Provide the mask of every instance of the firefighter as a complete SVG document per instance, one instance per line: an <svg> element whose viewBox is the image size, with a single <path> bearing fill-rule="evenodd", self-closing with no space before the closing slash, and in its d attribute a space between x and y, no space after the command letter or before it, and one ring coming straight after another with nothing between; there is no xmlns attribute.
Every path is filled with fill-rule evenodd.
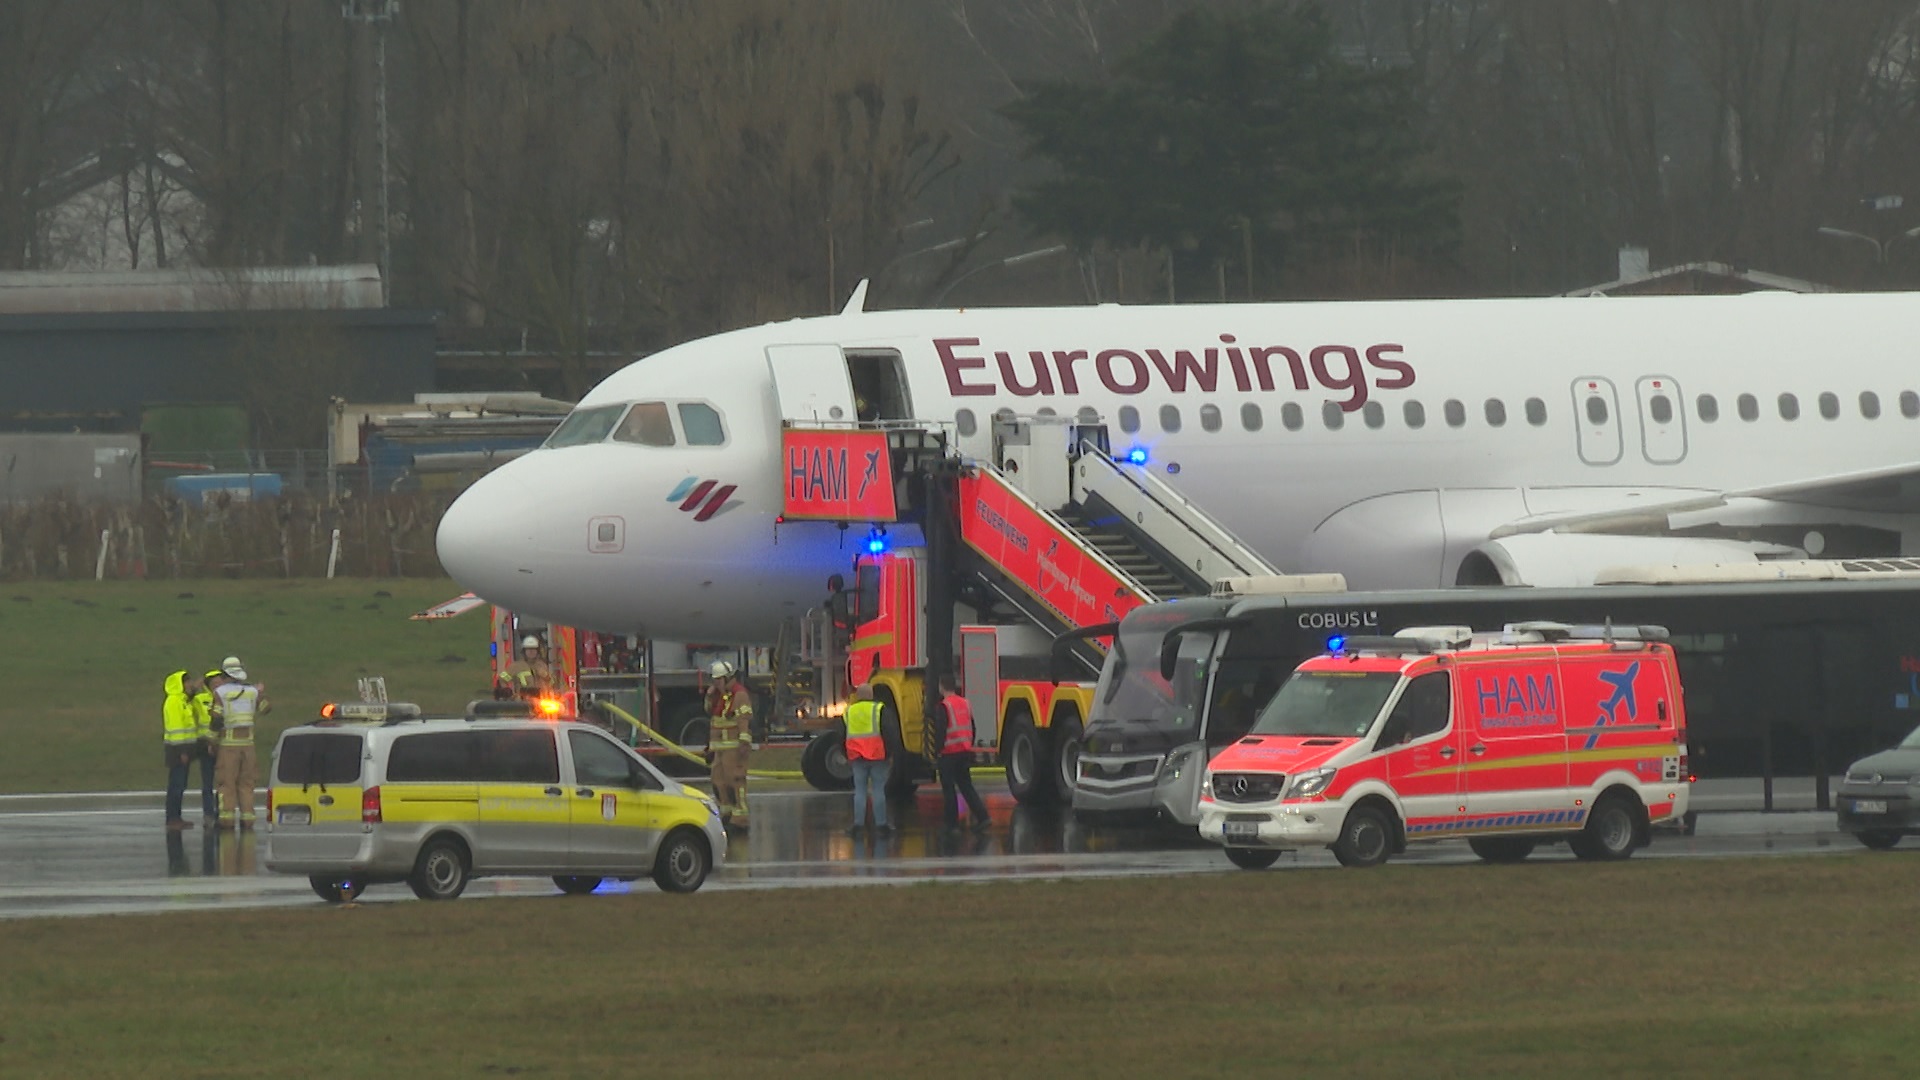
<svg viewBox="0 0 1920 1080"><path fill-rule="evenodd" d="M256 719L270 710L271 706L264 694L264 687L248 683L245 669L238 657L229 655L220 666L227 680L214 692L222 719L216 769L216 778L221 800L219 828L251 829L255 821L253 801L257 772L254 744L254 730Z"/></svg>
<svg viewBox="0 0 1920 1080"><path fill-rule="evenodd" d="M750 826L746 787L753 711L750 693L738 678L734 664L717 659L708 668L710 681L706 698L709 726L708 746L715 800L719 804L724 825L744 831Z"/></svg>
<svg viewBox="0 0 1920 1080"><path fill-rule="evenodd" d="M507 690L507 696L529 699L539 698L551 692L553 685L551 666L544 653L543 643L538 636L529 634L521 640L520 657L509 665L501 676Z"/></svg>

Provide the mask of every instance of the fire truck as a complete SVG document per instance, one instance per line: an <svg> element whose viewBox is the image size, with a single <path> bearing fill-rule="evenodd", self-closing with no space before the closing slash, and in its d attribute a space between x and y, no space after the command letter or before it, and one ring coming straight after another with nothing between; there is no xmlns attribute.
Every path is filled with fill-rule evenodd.
<svg viewBox="0 0 1920 1080"><path fill-rule="evenodd" d="M783 431L784 521L830 521L867 528L847 577L835 575L826 604L810 617L804 654L823 671L821 708L801 764L813 786L833 790L850 785L839 716L848 687L872 680L892 767L890 786L896 794L931 776L938 749L932 688L943 674L954 673L975 715L975 761L1002 765L1014 798L1028 805L1070 802L1083 728L1106 643L1122 616L1145 603L1207 594L1214 578L1276 572L1223 526L1161 479L1146 448L1114 451L1106 425L1073 417L995 417L991 461L959 455L943 426L905 420L837 424L789 419Z"/></svg>

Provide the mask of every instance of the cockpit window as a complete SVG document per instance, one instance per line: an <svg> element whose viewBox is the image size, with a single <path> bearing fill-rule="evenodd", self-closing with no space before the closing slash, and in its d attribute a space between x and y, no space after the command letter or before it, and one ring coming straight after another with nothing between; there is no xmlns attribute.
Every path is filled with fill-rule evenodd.
<svg viewBox="0 0 1920 1080"><path fill-rule="evenodd" d="M619 418L624 406L619 404L577 409L566 417L550 436L545 445L550 448L556 448L592 444L605 440Z"/></svg>
<svg viewBox="0 0 1920 1080"><path fill-rule="evenodd" d="M671 447L676 443L667 404L660 402L640 402L632 407L612 435L616 441L649 446Z"/></svg>
<svg viewBox="0 0 1920 1080"><path fill-rule="evenodd" d="M677 405L687 444L695 446L716 446L725 443L724 429L719 413L711 406L703 403L691 402Z"/></svg>

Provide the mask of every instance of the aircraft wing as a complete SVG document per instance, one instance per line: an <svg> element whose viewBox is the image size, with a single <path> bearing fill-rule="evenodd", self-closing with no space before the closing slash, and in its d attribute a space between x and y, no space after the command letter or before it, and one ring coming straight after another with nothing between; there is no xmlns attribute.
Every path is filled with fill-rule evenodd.
<svg viewBox="0 0 1920 1080"><path fill-rule="evenodd" d="M1920 514L1920 461L1716 493L1686 492L1668 500L1636 499L1630 504L1558 514L1546 514L1514 521L1492 530L1491 539L1552 531L1600 533L1649 527L1664 528L1669 515L1711 510L1748 500L1860 513Z"/></svg>
<svg viewBox="0 0 1920 1080"><path fill-rule="evenodd" d="M486 604L486 601L469 592L434 606L410 616L410 620L434 620L454 617Z"/></svg>

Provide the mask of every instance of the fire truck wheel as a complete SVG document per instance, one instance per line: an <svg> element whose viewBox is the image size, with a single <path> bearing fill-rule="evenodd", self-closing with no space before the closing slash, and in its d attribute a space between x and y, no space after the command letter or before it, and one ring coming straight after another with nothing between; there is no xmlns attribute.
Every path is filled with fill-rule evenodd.
<svg viewBox="0 0 1920 1080"><path fill-rule="evenodd" d="M1378 866L1386 861L1393 847L1394 828L1387 815L1377 808L1369 805L1360 805L1351 810L1344 823L1339 837L1331 847L1337 859L1343 866L1359 868Z"/></svg>
<svg viewBox="0 0 1920 1080"><path fill-rule="evenodd" d="M816 791L846 791L852 789L852 772L845 753L844 733L832 731L813 736L804 747L801 758L801 768L804 778Z"/></svg>
<svg viewBox="0 0 1920 1080"><path fill-rule="evenodd" d="M1525 860L1535 847L1535 841L1522 837L1482 837L1468 839L1469 847L1479 858L1490 863L1516 863Z"/></svg>
<svg viewBox="0 0 1920 1080"><path fill-rule="evenodd" d="M1051 775L1053 765L1049 749L1023 708L1009 709L1004 728L1002 754L1010 792L1019 804L1028 806L1047 805L1054 794Z"/></svg>
<svg viewBox="0 0 1920 1080"><path fill-rule="evenodd" d="M1856 834L1858 840L1869 849L1876 850L1887 850L1896 846L1900 841L1902 835L1899 831L1883 830L1868 830Z"/></svg>
<svg viewBox="0 0 1920 1080"><path fill-rule="evenodd" d="M1569 846L1577 857L1586 860L1614 861L1629 858L1635 845L1637 823L1634 808L1625 798L1618 795L1601 797L1594 807L1583 830L1569 839Z"/></svg>
<svg viewBox="0 0 1920 1080"><path fill-rule="evenodd" d="M683 703L670 711L661 732L682 747L699 751L705 748L708 738L708 717L702 704L696 701Z"/></svg>
<svg viewBox="0 0 1920 1080"><path fill-rule="evenodd" d="M1079 718L1071 715L1060 715L1052 726L1052 755L1055 767L1052 771L1056 799L1063 805L1071 805L1077 774L1077 766L1082 744L1083 728Z"/></svg>
<svg viewBox="0 0 1920 1080"><path fill-rule="evenodd" d="M1237 867L1248 870L1258 870L1270 867L1278 860L1280 852L1273 850L1236 847L1228 847L1224 849L1227 857Z"/></svg>
<svg viewBox="0 0 1920 1080"><path fill-rule="evenodd" d="M464 847L458 840L443 836L430 840L422 849L407 881L417 897L426 900L452 900L460 895L468 883L470 871L467 853Z"/></svg>
<svg viewBox="0 0 1920 1080"><path fill-rule="evenodd" d="M554 876L553 880L563 893L569 895L584 895L592 893L602 882L603 878L595 876L561 875Z"/></svg>

